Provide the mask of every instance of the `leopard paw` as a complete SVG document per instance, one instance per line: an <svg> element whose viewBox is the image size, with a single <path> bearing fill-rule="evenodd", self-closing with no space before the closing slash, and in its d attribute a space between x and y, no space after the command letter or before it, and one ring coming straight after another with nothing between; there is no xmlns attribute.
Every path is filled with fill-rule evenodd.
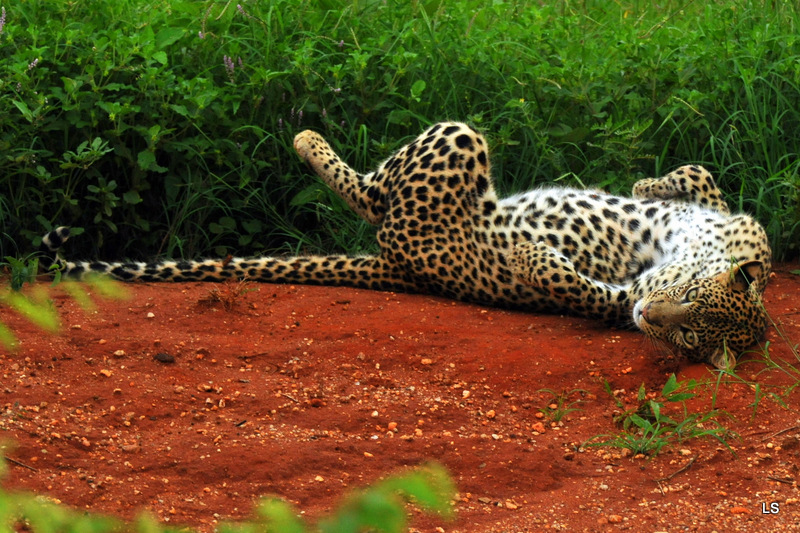
<svg viewBox="0 0 800 533"><path fill-rule="evenodd" d="M508 259L509 265L515 278L519 281L527 285L546 288L555 285L562 284L570 279L574 273L573 265L567 258L545 243L541 242L527 242L516 245Z"/></svg>
<svg viewBox="0 0 800 533"><path fill-rule="evenodd" d="M637 181L632 188L632 197L640 199L661 199L665 198L665 191L663 186L659 186L659 180L654 178L646 178Z"/></svg>
<svg viewBox="0 0 800 533"><path fill-rule="evenodd" d="M294 139L294 147L299 156L312 164L316 160L323 157L330 157L333 153L330 146L321 135L316 132L310 130L306 130L297 134Z"/></svg>

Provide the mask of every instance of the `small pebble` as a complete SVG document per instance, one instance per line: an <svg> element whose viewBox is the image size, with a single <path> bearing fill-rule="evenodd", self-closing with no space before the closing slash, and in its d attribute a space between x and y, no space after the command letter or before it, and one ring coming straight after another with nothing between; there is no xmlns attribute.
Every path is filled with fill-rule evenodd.
<svg viewBox="0 0 800 533"><path fill-rule="evenodd" d="M175 358L172 355L162 352L154 354L153 359L161 363L168 364L175 362Z"/></svg>

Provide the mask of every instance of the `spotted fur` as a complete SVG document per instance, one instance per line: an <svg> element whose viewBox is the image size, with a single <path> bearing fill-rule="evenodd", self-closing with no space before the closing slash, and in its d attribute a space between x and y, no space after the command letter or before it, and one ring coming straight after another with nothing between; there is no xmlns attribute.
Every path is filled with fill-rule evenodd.
<svg viewBox="0 0 800 533"><path fill-rule="evenodd" d="M499 199L493 184L485 138L463 123L441 123L433 126L370 173L358 174L342 161L319 134L307 130L295 136L294 149L362 218L378 226L379 255L351 257L345 255L140 263L61 262L68 275L102 271L122 280L167 281L217 281L239 277L264 282L332 285L433 294L481 304L544 312L567 312L624 325L634 324L650 337L671 343L695 359L725 366L728 354L742 351L764 334L766 320L760 301L771 269L771 253L764 230L753 218L743 214L731 215L711 175L700 166L684 166L661 178L637 181L631 198L563 187L543 188ZM45 248L55 251L69 234L61 227L44 238Z"/></svg>

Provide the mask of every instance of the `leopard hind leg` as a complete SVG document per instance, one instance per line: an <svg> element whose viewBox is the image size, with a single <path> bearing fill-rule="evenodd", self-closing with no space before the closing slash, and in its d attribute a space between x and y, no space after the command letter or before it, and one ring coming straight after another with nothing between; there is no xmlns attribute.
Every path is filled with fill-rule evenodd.
<svg viewBox="0 0 800 533"><path fill-rule="evenodd" d="M294 147L299 156L305 160L323 181L343 198L350 208L370 224L377 225L381 223L385 217L387 206L387 194L388 190L385 173L378 171L364 174L356 172L339 157L327 141L319 134L310 130L305 130L295 136Z"/></svg>

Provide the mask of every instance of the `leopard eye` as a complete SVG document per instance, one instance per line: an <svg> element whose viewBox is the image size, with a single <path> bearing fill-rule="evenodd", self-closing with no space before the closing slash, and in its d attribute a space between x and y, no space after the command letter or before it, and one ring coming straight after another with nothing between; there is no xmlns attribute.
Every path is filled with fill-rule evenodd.
<svg viewBox="0 0 800 533"><path fill-rule="evenodd" d="M697 341L697 337L694 331L688 328L683 327L685 328L681 328L681 336L684 343L690 348L695 346Z"/></svg>
<svg viewBox="0 0 800 533"><path fill-rule="evenodd" d="M684 295L683 301L686 303L694 302L697 298L699 294L699 289L695 287L696 288L690 288Z"/></svg>

